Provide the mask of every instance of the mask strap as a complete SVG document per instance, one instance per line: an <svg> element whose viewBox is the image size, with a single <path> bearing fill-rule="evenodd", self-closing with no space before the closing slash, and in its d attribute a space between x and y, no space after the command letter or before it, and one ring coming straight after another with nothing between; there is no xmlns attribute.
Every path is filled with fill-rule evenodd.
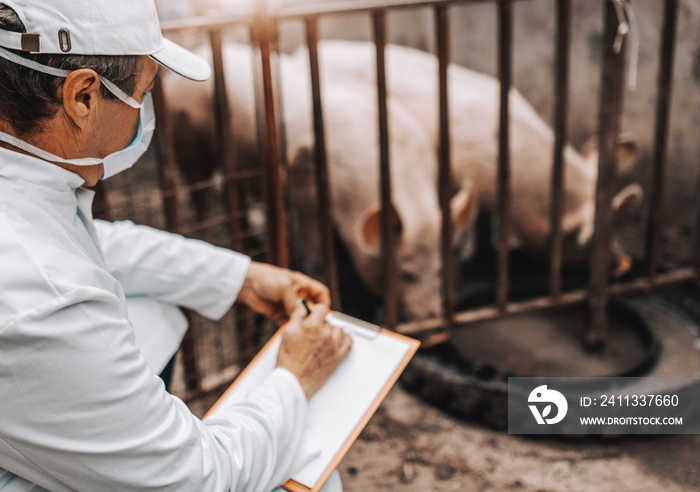
<svg viewBox="0 0 700 492"><path fill-rule="evenodd" d="M100 77L101 83L105 85L105 87L123 102L133 108L137 109L141 109L141 104L129 96L115 85L104 77Z"/></svg>
<svg viewBox="0 0 700 492"><path fill-rule="evenodd" d="M0 47L0 57L4 58L12 62L40 72L55 76L65 78L73 71L56 68L41 64L35 61L24 58L13 53L5 49ZM104 77L100 77L101 82L112 94L131 107L137 109L141 108L141 104L129 96L115 85Z"/></svg>
<svg viewBox="0 0 700 492"><path fill-rule="evenodd" d="M95 158L84 158L67 160L32 145L12 135L0 131L0 141L3 141L15 147L28 152L44 160L51 162L57 162L82 166L88 166L102 163L103 160Z"/></svg>

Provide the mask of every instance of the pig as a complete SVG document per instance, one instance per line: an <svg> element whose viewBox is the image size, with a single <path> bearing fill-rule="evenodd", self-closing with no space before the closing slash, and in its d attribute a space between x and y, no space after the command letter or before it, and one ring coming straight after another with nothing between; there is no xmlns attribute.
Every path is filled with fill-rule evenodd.
<svg viewBox="0 0 700 492"><path fill-rule="evenodd" d="M348 250L357 273L370 291L381 296L383 287L381 256L381 217L379 199L379 159L377 101L374 89L367 83L325 74L322 85L333 224L338 235ZM436 153L429 136L419 122L399 104L389 101L390 150L393 200L392 208L393 226L398 239L398 294L405 320L419 320L441 315L440 288L441 266L440 244L441 212L438 204ZM302 50L292 55L280 55L281 87L292 208L299 220L302 258L311 274L318 269L314 262L320 255L313 169L314 146L312 128L311 95L307 52ZM171 78L165 84L175 125L176 141L187 144L190 148L181 150L178 157L183 168L202 165L200 146L212 145L213 121L208 114L213 93L212 84L207 82L198 92L192 84ZM249 47L227 42L223 48L235 146L242 162L257 158L256 125L252 70L252 53ZM471 230L478 207L477 193L465 183L451 198L451 212L456 245ZM187 141L197 134L198 142Z"/></svg>
<svg viewBox="0 0 700 492"><path fill-rule="evenodd" d="M492 215L496 212L496 185L500 92L498 79L451 63L448 69L451 156L454 178L457 183L476 187L482 211ZM554 138L554 133L519 92L513 88L510 93L510 126L512 247L520 246L534 254L542 256L548 252L550 178ZM595 139L591 139L579 154L570 146L565 147L565 201L562 219L564 239L564 260L566 264L576 264L586 259L594 229L595 199L598 153ZM388 97L393 101L399 102L424 125L435 147L438 139L437 86L437 59L433 55L417 50L388 44L386 52ZM323 72L373 83L375 79L374 60L375 47L372 43L337 41L323 41L318 49ZM641 185L634 183L618 192L611 204L617 216L638 206L643 196ZM636 153L636 140L628 134L619 139L619 173L624 174L633 167ZM630 259L615 242L611 248L616 259L615 276L624 273L631 265Z"/></svg>
<svg viewBox="0 0 700 492"><path fill-rule="evenodd" d="M350 83L326 78L324 82L323 102L333 219L340 238L348 249L358 274L372 293L380 295L384 287L381 257L381 218L379 188L379 159L377 103L373 91L364 84ZM389 103L390 161L392 180L392 217L397 239L398 278L397 288L402 310L409 321L441 316L440 281L442 268L440 255L441 217L436 186L437 174L436 154L430 140L418 122L398 104ZM309 107L291 111L285 104L285 116L290 163L291 198L295 208L304 220L301 237L312 237L317 230L313 180L313 139L310 130ZM473 225L477 209L477 195L470 189L463 189L450 200L455 237L459 237ZM284 94L284 100L288 101L293 94ZM319 251L315 245L309 251Z"/></svg>

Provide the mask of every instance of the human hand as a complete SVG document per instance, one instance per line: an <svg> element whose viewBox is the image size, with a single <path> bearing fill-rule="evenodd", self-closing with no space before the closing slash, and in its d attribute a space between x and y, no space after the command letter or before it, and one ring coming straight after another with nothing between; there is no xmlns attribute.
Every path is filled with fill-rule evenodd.
<svg viewBox="0 0 700 492"><path fill-rule="evenodd" d="M292 314L299 306L299 299L306 299L312 303L328 306L330 305L330 294L328 288L321 283L301 273L270 265L256 262L251 262L247 275L238 297L239 300L257 312L266 316L281 324L289 320Z"/></svg>
<svg viewBox="0 0 700 492"><path fill-rule="evenodd" d="M329 309L324 305L316 305L311 308L311 314L307 316L305 308L297 301L297 306L283 332L277 362L277 367L285 368L294 374L299 381L308 399L324 384L348 354L352 345L352 338L341 329L328 323L324 320Z"/></svg>

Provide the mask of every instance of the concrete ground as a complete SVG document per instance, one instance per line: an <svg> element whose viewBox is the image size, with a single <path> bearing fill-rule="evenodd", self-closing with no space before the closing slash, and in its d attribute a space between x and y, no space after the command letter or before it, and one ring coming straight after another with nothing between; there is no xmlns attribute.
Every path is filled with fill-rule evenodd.
<svg viewBox="0 0 700 492"><path fill-rule="evenodd" d="M448 491L589 492L660 491L673 492L700 490L700 436L664 436L649 438L630 437L611 441L584 439L555 440L532 439L491 430L477 424L457 420L428 405L398 386L392 391L339 466L346 492L366 492L383 490L422 491Z"/></svg>

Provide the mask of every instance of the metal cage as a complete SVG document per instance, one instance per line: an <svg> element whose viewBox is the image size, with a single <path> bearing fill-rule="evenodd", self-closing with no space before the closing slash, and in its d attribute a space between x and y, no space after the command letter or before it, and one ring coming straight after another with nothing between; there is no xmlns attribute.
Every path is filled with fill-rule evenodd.
<svg viewBox="0 0 700 492"><path fill-rule="evenodd" d="M191 236L211 228L229 227L220 243L283 267L289 265L287 206L283 157L284 129L280 122L280 99L276 92L274 58L279 23L290 20L301 20L305 26L311 77L316 174L325 278L335 300L339 300L338 279L332 236L331 201L324 131L318 55L318 22L323 16L365 12L371 18L376 54L380 151L380 189L383 223L381 247L384 269L387 327L423 339L482 320L587 301L590 313L586 343L591 347L605 344L607 328L606 307L610 296L653 289L660 286L698 279L699 254L691 265L659 273L660 233L674 50L679 0L664 0L653 152L653 175L646 241L646 274L627 282L611 284L606 269L612 232L611 200L616 186L616 150L622 103L624 44L621 50L613 50L618 28L615 0L604 0L604 25L598 138L600 150L595 207L595 227L588 288L565 292L562 288L562 214L564 199L564 150L567 139L570 49L572 14L571 0L556 0L556 37L553 164L551 176L549 261L549 295L515 302L509 299L510 161L509 138L509 93L512 83L513 0L368 0L282 8L268 13L262 1L255 15L223 15L163 23L165 34L188 32L205 34L210 43L214 62L216 139L223 179L184 185L178 177L171 123L167 116L167 94L158 89L156 99L159 124L156 147L156 166L159 171L159 195L167 229ZM417 7L430 8L434 11L439 85L439 106L438 188L442 217L442 317L410 323L399 323L397 312L396 264L397 246L390 220L391 188L385 58L387 11ZM447 71L450 51L448 27L451 8L455 5L483 1L496 3L498 15L498 77L500 81L500 101L497 174L498 231L496 305L459 312L455 309L455 262L450 249L452 234L449 209L451 171ZM222 52L222 33L234 25L247 30L257 55L260 127L264 142L261 168L241 169L236 161L231 134L231 126ZM189 399L221 387L231 381L265 338L259 334L262 325L242 308L230 315L235 351L219 369L203 369L198 358L197 335L191 330L182 349L187 384L185 398ZM239 195L247 180L257 179L264 185L267 228L263 242L246 243L245 206ZM221 215L188 225L180 200L190 192L223 186Z"/></svg>

